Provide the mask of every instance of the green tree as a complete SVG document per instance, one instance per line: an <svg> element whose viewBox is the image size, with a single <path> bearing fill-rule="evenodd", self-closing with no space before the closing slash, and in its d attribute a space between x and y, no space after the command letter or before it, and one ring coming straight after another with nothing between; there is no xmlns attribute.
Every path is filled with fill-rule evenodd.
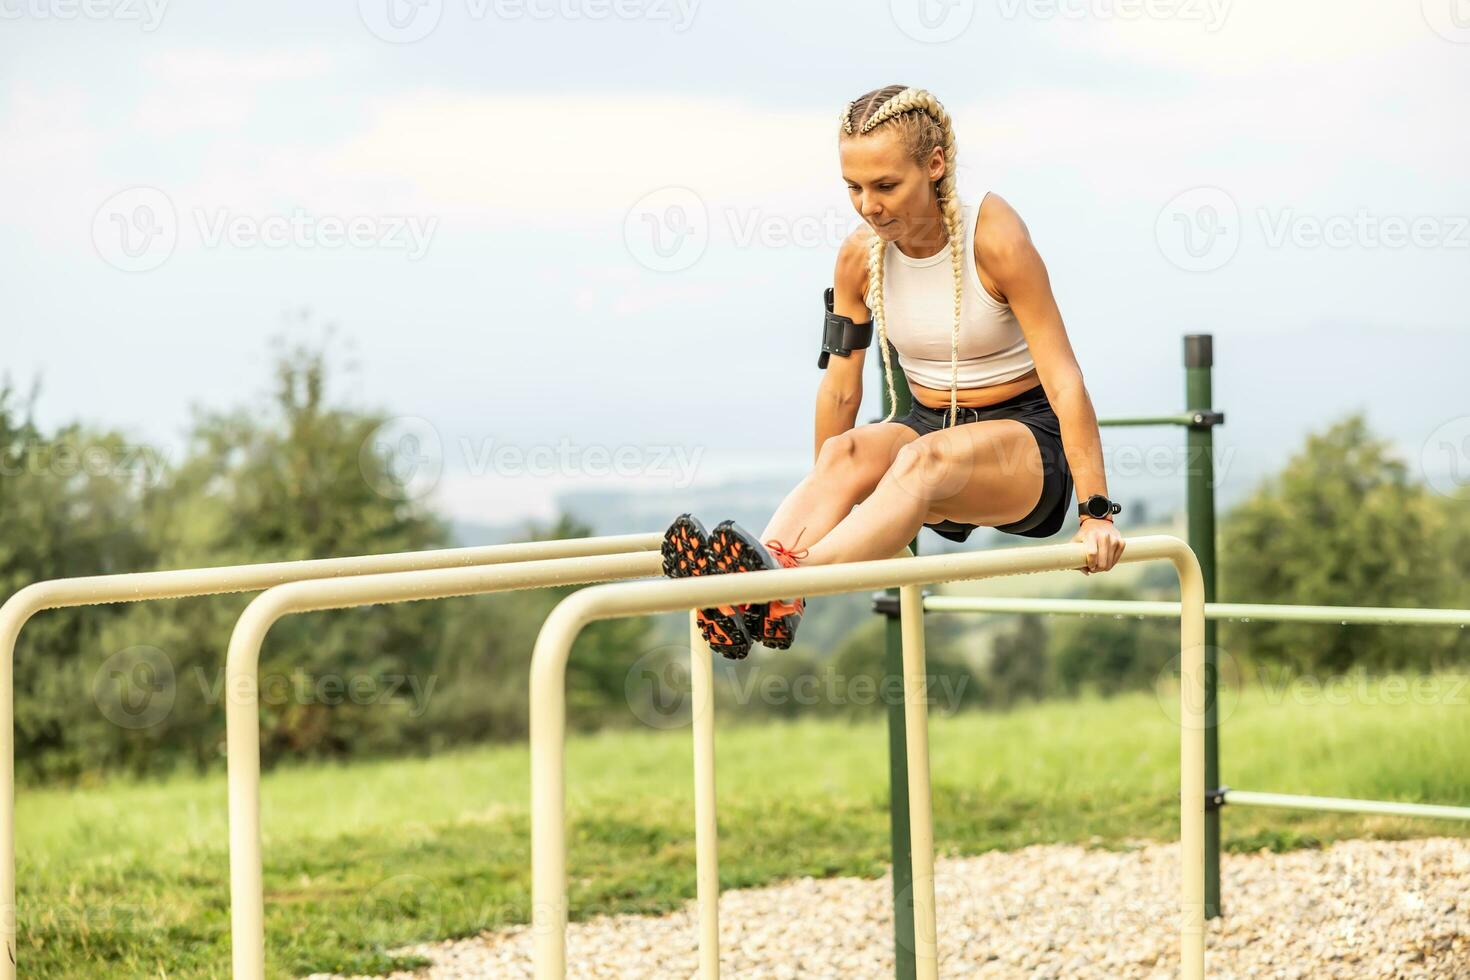
<svg viewBox="0 0 1470 980"><path fill-rule="evenodd" d="M22 398L8 380L0 384L0 585L8 597L33 582L152 567L153 554L140 520L142 495L159 474L161 455L131 443L120 433L70 424L47 436L33 419L40 383ZM116 727L97 713L92 686L101 659L85 656L105 645L105 638L127 611L121 605L48 611L34 618L22 634L14 655L16 754L21 771L30 771L43 756L58 771L74 774L87 768L97 740L116 747Z"/></svg>
<svg viewBox="0 0 1470 980"><path fill-rule="evenodd" d="M1161 670L1178 656L1178 621L1095 616L1091 617L1064 617L1053 632L1057 686L1068 695L1091 691L1105 695L1151 687ZM1088 598L1107 600L1133 600L1142 598L1136 591L1109 584L1095 583L1088 590Z"/></svg>
<svg viewBox="0 0 1470 980"><path fill-rule="evenodd" d="M447 529L418 502L383 493L382 472L394 460L363 451L386 415L336 404L330 394L331 346L285 348L275 362L270 404L225 410L196 409L183 462L143 499L142 519L153 560L143 567L194 567L420 550L448 545ZM288 617L270 631L261 658L262 755L267 764L284 755L332 755L386 751L400 745L398 730L422 709L411 694L430 684L443 613L422 603ZM102 759L148 770L167 769L180 755L202 766L218 761L224 749L224 656L233 624L253 594L131 605L103 640L102 657L142 647L157 651L171 676L170 706L163 718L141 730L122 729L98 744L118 747Z"/></svg>
<svg viewBox="0 0 1470 980"><path fill-rule="evenodd" d="M986 674L987 688L992 704L1009 707L1023 700L1039 700L1050 694L1051 672L1047 629L1040 615L1021 615L1014 630L996 635Z"/></svg>
<svg viewBox="0 0 1470 980"><path fill-rule="evenodd" d="M1470 501L1456 496L1442 496L1436 499L1444 532L1439 539L1439 547L1447 553L1450 571L1444 586L1446 593L1443 601L1448 608L1470 609ZM1470 629L1453 630L1453 651L1447 658L1460 665L1470 660Z"/></svg>
<svg viewBox="0 0 1470 980"><path fill-rule="evenodd" d="M840 708L839 713L854 720L885 712L891 700L903 698L897 677L890 686L884 687L885 676L887 623L884 617L874 615L850 634L828 661L830 671L837 676L824 682L838 690L855 691L858 678L875 695L871 704L860 704L851 696ZM931 697L930 711L952 713L984 703L986 696L984 683L969 667L960 651L966 633L960 617L925 617L926 675Z"/></svg>
<svg viewBox="0 0 1470 980"><path fill-rule="evenodd" d="M13 592L38 579L422 550L450 546L448 527L399 479L414 448L394 436L387 413L347 405L335 391L342 363L330 335L320 343L279 348L267 403L195 410L182 459L170 466L159 452L138 452L121 435L69 426L48 437L34 421L32 405L7 382L0 389L0 582ZM527 692L531 652L543 620L556 603L580 585L443 601L393 604L288 617L273 627L260 656L262 760L426 752L477 740L523 737L528 727ZM146 773L221 764L224 744L224 665L230 632L252 594L47 611L25 629L15 660L18 767L28 777L76 779L111 768ZM646 617L595 622L580 635L568 669L569 720L578 729L629 721L625 676L656 641ZM564 515L546 526L529 524L515 539L541 540L592 535L591 526Z"/></svg>
<svg viewBox="0 0 1470 980"><path fill-rule="evenodd" d="M1465 564L1449 545L1456 518L1424 485L1410 480L1407 465L1393 454L1389 444L1372 436L1362 414L1354 414L1309 439L1283 470L1227 515L1222 527L1221 596L1229 601L1330 605L1435 606L1463 599L1463 589L1455 575ZM1225 649L1248 649L1252 658L1305 670L1343 671L1351 667L1431 669L1445 662L1459 639L1445 631L1280 623L1224 624L1220 638Z"/></svg>

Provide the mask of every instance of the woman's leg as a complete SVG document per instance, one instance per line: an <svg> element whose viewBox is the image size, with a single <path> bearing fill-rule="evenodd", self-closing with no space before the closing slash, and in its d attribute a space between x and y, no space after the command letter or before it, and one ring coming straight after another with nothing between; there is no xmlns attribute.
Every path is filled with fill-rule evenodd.
<svg viewBox="0 0 1470 980"><path fill-rule="evenodd" d="M809 556L801 562L805 566L891 557L910 542L923 524L945 519L991 527L1020 520L1036 506L1043 489L1042 458L1034 436L1026 425L1009 418L963 424L918 437L900 448L893 463L871 494L811 547Z"/></svg>
<svg viewBox="0 0 1470 980"><path fill-rule="evenodd" d="M783 500L760 536L761 541L777 540L790 549L805 548L818 541L849 514L853 507L870 495L888 470L902 447L918 438L918 433L907 426L896 423L875 423L857 427L825 440L812 471Z"/></svg>

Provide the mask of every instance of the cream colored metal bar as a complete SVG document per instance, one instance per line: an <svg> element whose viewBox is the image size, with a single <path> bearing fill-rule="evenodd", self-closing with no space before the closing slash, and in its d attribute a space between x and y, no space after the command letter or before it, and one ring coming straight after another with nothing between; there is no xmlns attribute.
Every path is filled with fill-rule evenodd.
<svg viewBox="0 0 1470 980"><path fill-rule="evenodd" d="M1321 811L1405 816L1439 819L1470 820L1470 808L1439 805L1418 804L1268 793L1243 791L1230 789L1223 794L1225 804Z"/></svg>
<svg viewBox="0 0 1470 980"><path fill-rule="evenodd" d="M1470 625L1470 610L1390 607L1345 607L1279 604L1206 603L1205 618L1215 620L1312 622L1329 624L1410 625ZM1126 616L1175 619L1180 613L1180 603L1168 601L1061 599L1036 599L929 595L924 600L925 610L937 612L988 612Z"/></svg>
<svg viewBox="0 0 1470 980"><path fill-rule="evenodd" d="M702 980L717 980L719 973L717 816L714 756L712 654L697 626L697 613L691 610L691 686L696 796L696 867L699 946L699 975ZM928 876L914 872L915 906L921 901L919 889L926 886L929 931L916 928L919 935L933 934L932 811L929 801L927 723L924 702L906 706L910 790L911 832L914 839L928 841ZM905 678L917 677L921 688L925 683L921 610L912 605L909 623L917 623L915 643L905 634ZM917 603L922 598L917 586L901 590L901 602ZM917 667L909 663L911 653L917 658ZM906 546L900 554L911 557L912 553ZM930 963L937 963L937 957L931 954ZM920 977L928 977L920 966Z"/></svg>
<svg viewBox="0 0 1470 980"><path fill-rule="evenodd" d="M921 585L910 584L900 588L900 623L903 662L909 809L912 895L915 949L915 969L917 980L934 980L937 976L937 932L934 872L932 809L928 736L926 657Z"/></svg>
<svg viewBox="0 0 1470 980"><path fill-rule="evenodd" d="M8 954L0 958L0 980L14 980L16 973L16 923L14 812L14 709L13 676L14 652L19 633L33 615L47 609L255 591L288 582L379 573L485 565L503 562L599 555L658 550L663 536L658 533L635 534L363 556L96 576L38 582L18 591L0 609L0 762L0 885L0 931Z"/></svg>
<svg viewBox="0 0 1470 980"><path fill-rule="evenodd" d="M718 902L719 896L714 719L713 654L697 625L697 611L690 610L691 723L693 730L696 842L696 894L699 913L699 975L702 980L719 980Z"/></svg>
<svg viewBox="0 0 1470 980"><path fill-rule="evenodd" d="M226 667L226 705L233 976L238 980L262 980L264 974L263 875L260 827L260 764L258 698L258 665L260 649L271 626L288 614L384 603L446 598L533 588L660 575L662 556L655 551L505 563L477 568L456 568L357 576L343 579L294 582L272 588L255 598L238 619L230 641Z"/></svg>
<svg viewBox="0 0 1470 980"><path fill-rule="evenodd" d="M568 916L565 817L565 682L568 653L577 635L589 623L606 618L701 608L721 603L765 601L791 595L808 596L1077 568L1086 564L1081 544L1072 543L977 553L959 553L673 580L593 586L564 599L549 615L537 639L531 667L530 691L532 772L533 936L537 980L562 980L565 976L565 930ZM1204 630L1202 574L1194 554L1184 542L1168 535L1131 538L1121 561L1170 560L1180 579L1183 615L1181 619L1181 975L1184 980L1200 980L1203 975L1204 923Z"/></svg>

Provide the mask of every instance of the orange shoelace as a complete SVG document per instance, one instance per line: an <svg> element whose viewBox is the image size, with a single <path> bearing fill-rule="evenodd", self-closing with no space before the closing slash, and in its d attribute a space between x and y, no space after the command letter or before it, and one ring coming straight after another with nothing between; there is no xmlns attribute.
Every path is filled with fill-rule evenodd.
<svg viewBox="0 0 1470 980"><path fill-rule="evenodd" d="M773 556L785 568L795 568L799 561L809 557L809 548L796 551L787 548L774 538L764 543ZM804 598L796 598L788 602L784 600L773 600L768 607L768 615L786 615L792 613L800 613L804 608ZM805 530L804 527L792 544L797 544Z"/></svg>
<svg viewBox="0 0 1470 980"><path fill-rule="evenodd" d="M764 543L773 556L784 566L788 568L793 567L800 561L808 557L810 548L796 551L787 548L774 538ZM798 534L792 545L798 544L805 529L804 527Z"/></svg>

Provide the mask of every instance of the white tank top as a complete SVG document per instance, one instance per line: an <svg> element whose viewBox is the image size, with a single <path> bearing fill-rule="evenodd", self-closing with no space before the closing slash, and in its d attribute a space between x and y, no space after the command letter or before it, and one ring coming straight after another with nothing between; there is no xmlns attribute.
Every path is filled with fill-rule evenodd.
<svg viewBox="0 0 1470 980"><path fill-rule="evenodd" d="M894 242L888 242L884 258L884 300L887 337L897 351L899 364L909 380L925 387L947 391L950 387L954 289L950 251L947 245L930 258L913 258L902 253ZM962 203L962 223L965 233L957 371L957 388L981 387L1009 381L1033 371L1034 363L1019 324L1009 305L992 298L980 281L974 256L974 236L980 207ZM865 305L872 310L870 294L864 294Z"/></svg>

